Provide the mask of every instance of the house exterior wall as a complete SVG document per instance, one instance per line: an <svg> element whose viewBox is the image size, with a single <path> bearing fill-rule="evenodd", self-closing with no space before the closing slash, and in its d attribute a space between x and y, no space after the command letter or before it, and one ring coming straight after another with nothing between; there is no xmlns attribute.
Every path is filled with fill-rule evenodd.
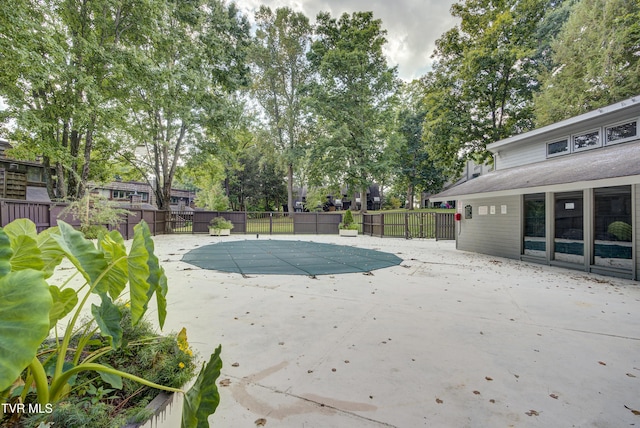
<svg viewBox="0 0 640 428"><path fill-rule="evenodd" d="M634 236L635 246L633 255L635 259L635 266L634 279L640 280L640 184L633 185L634 191L633 191L635 215L634 219L634 223L632 225Z"/></svg>
<svg viewBox="0 0 640 428"><path fill-rule="evenodd" d="M457 209L462 218L457 225L456 235L457 249L467 251L477 252L502 257L516 259L520 257L521 244L520 240L521 222L521 196L508 196L507 197L479 199L457 201ZM466 205L471 205L472 213L472 219L465 218L465 209ZM506 207L506 214L503 214L503 207Z"/></svg>
<svg viewBox="0 0 640 428"><path fill-rule="evenodd" d="M538 144L522 145L514 148L501 150L494 156L496 170L501 170L514 167L546 160L546 145L542 142Z"/></svg>

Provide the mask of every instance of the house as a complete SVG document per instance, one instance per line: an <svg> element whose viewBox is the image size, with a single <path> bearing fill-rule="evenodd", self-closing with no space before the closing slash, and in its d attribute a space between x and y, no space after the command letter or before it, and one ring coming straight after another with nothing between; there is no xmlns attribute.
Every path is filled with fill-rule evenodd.
<svg viewBox="0 0 640 428"><path fill-rule="evenodd" d="M455 200L459 219L456 231L456 249L534 262L638 280L640 268L640 137L638 126L640 119L640 95L609 106L490 144L486 147L494 156L494 171L467 181L431 197L431 201L440 202Z"/></svg>
<svg viewBox="0 0 640 428"><path fill-rule="evenodd" d="M6 151L12 147L7 140L0 139L0 198L22 200L26 200L38 202L51 202L46 187L46 183L44 173L44 167L41 162L25 161L19 161L6 156Z"/></svg>
<svg viewBox="0 0 640 428"><path fill-rule="evenodd" d="M46 186L44 165L37 161L27 161L17 160L7 156L6 151L12 147L8 140L0 139L0 198L19 200L24 200L32 202L51 202ZM132 207L148 209L156 209L156 199L152 188L147 182L123 181L118 180L105 184L98 184L92 183L90 186L93 193L99 194L107 199L121 203L124 207ZM171 189L171 203L172 211L181 210L192 210L195 198L195 192L189 190ZM55 176L55 171L51 170L51 175Z"/></svg>

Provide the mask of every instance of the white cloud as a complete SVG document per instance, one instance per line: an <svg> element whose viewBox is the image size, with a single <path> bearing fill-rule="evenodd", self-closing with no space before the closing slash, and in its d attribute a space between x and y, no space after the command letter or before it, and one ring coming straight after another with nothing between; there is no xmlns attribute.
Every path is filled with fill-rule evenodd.
<svg viewBox="0 0 640 428"><path fill-rule="evenodd" d="M398 66L399 77L405 80L410 80L421 76L430 70L432 62L431 55L435 48L435 41L445 32L454 26L457 22L456 18L452 17L449 11L455 0L288 0L236 0L236 4L253 20L253 14L263 3L272 9L287 6L294 10L303 12L313 22L320 11L330 12L336 18L345 13L352 13L358 11L373 11L374 18L381 19L383 26L387 31L388 43L385 47L385 53L389 60L389 64Z"/></svg>

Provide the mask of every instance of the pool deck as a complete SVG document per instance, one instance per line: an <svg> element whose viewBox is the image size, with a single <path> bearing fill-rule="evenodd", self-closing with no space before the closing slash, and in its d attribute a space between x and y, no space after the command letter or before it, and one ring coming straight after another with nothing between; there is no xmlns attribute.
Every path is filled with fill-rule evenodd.
<svg viewBox="0 0 640 428"><path fill-rule="evenodd" d="M256 240L256 235L209 236L201 235L155 236L156 251L169 277L168 312L165 333L187 327L190 345L205 359L222 343L221 404L210 420L212 427L254 427L266 421L266 427L568 427L616 427L640 425L640 387L640 283L454 250L455 242L364 237L350 238L322 235L262 236L258 239L305 240L377 249L398 255L404 261L398 266L362 273L309 276L244 275L205 270L181 261L184 254L199 246L230 240Z"/></svg>

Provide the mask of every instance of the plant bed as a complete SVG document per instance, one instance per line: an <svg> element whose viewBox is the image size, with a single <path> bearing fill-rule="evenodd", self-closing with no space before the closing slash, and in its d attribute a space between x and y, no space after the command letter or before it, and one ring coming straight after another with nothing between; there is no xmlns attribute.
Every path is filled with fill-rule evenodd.
<svg viewBox="0 0 640 428"><path fill-rule="evenodd" d="M18 219L0 229L0 332L0 410L0 427L120 427L130 420L147 419L151 412L142 409L160 390L181 394L187 405L183 406L181 428L195 428L204 424L217 407L219 400L216 382L221 370L220 347L212 354L187 393L180 389L193 375L193 355L188 345L184 329L176 336L163 337L153 334L143 318L151 299L155 299L158 324L162 329L167 312L167 278L155 255L149 227L144 221L135 226L133 240L128 251L120 232L101 233L93 243L65 222L59 221L58 226L38 233L34 223L25 219ZM53 276L64 259L76 271L64 281ZM79 317L92 295L97 303L91 304L90 317L85 321ZM82 279L76 288L69 285L73 277ZM124 297L130 299L126 305L120 303Z"/></svg>
<svg viewBox="0 0 640 428"><path fill-rule="evenodd" d="M358 226L355 222L351 211L348 208L342 216L342 221L339 225L339 236L354 237L358 235Z"/></svg>
<svg viewBox="0 0 640 428"><path fill-rule="evenodd" d="M209 232L211 236L230 236L231 230L234 226L232 222L222 217L219 216L212 219L209 224Z"/></svg>
<svg viewBox="0 0 640 428"><path fill-rule="evenodd" d="M358 230L356 229L339 229L339 236L348 237L357 237L358 235Z"/></svg>

